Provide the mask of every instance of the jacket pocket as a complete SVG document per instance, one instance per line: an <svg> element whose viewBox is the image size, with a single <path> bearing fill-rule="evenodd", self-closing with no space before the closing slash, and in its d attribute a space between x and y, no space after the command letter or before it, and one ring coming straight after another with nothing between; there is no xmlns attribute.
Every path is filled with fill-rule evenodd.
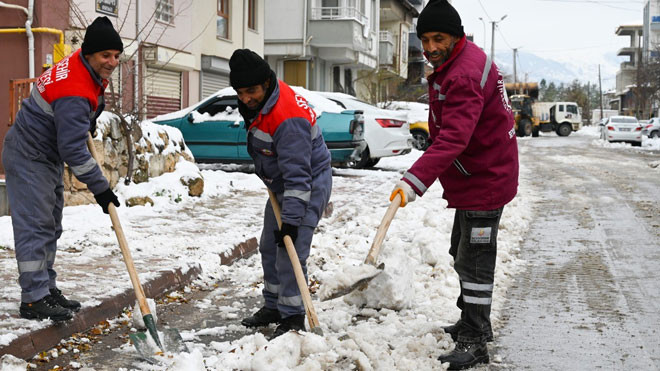
<svg viewBox="0 0 660 371"><path fill-rule="evenodd" d="M471 176L472 174L468 172L458 159L455 159L453 162L454 166L457 168L460 173L467 177Z"/></svg>

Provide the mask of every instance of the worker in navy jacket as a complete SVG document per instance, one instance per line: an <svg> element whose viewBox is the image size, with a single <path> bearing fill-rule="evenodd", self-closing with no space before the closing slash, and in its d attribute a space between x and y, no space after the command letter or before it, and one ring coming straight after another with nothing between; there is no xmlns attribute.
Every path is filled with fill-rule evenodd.
<svg viewBox="0 0 660 371"><path fill-rule="evenodd" d="M41 75L34 84L30 97L24 100L16 119L5 138L2 159L6 174L6 184L11 213L21 292L20 316L29 319L50 319L56 321L72 319L73 312L80 310L80 303L74 300L68 300L57 287L54 265L58 240L62 232L63 188L63 167L65 161L77 179L86 184L105 213L110 203L120 206L117 198L87 148L88 131L95 131L96 119L104 109L103 94L111 74L118 64L123 45L120 37L107 17L98 17L87 29L81 49L63 59Z"/></svg>
<svg viewBox="0 0 660 371"><path fill-rule="evenodd" d="M254 161L256 174L277 197L281 205L282 229L279 229L270 202L266 203L263 228L259 250L261 254L264 277L263 296L266 304L253 315L243 320L242 324L249 327L265 326L271 323L279 323L273 338L291 330L304 330L305 311L292 266L281 238L287 234L293 241L306 278L306 261L309 255L313 232L329 200L332 185L330 161L330 155L316 120L316 115L305 99L293 91L286 83L277 80L275 74L260 56L248 49L239 49L234 52L230 60L230 81L233 88L237 91L239 110L245 120L248 152Z"/></svg>

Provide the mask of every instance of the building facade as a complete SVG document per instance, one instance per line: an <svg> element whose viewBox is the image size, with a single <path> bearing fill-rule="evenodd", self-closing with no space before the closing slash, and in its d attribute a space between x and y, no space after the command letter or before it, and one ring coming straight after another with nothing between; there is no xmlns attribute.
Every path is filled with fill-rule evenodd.
<svg viewBox="0 0 660 371"><path fill-rule="evenodd" d="M359 96L361 89L360 78L376 70L378 65L379 0L267 0L266 7L264 54L266 59L279 78L291 85L303 86L311 90L343 92Z"/></svg>
<svg viewBox="0 0 660 371"><path fill-rule="evenodd" d="M637 105L634 93L637 81L637 71L638 67L641 62L642 52L643 25L622 25L617 28L616 33L617 36L625 36L630 38L630 45L619 49L617 55L628 57L628 61L621 62L620 68L616 75L616 97L610 101L610 106L614 109L618 109L621 114L634 116L642 113L637 111Z"/></svg>

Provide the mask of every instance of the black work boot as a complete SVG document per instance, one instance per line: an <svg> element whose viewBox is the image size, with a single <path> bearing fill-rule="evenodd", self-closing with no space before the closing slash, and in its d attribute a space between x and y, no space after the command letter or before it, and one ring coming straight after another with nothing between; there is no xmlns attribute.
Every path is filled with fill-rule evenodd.
<svg viewBox="0 0 660 371"><path fill-rule="evenodd" d="M278 310L265 307L263 307L256 312L256 313L249 317L243 319L241 322L244 326L249 327L257 327L266 326L272 323L278 323L282 320L280 314Z"/></svg>
<svg viewBox="0 0 660 371"><path fill-rule="evenodd" d="M289 317L283 318L273 334L269 340L271 340L292 330L299 331L305 331L305 325L304 323L305 319L305 315L294 315Z"/></svg>
<svg viewBox="0 0 660 371"><path fill-rule="evenodd" d="M55 289L50 289L50 294L55 300L59 305L74 312L78 312L80 310L81 306L80 302L74 300L70 300L66 298L58 288L53 288Z"/></svg>
<svg viewBox="0 0 660 371"><path fill-rule="evenodd" d="M21 303L19 312L21 317L27 319L47 319L49 318L54 321L65 321L73 318L73 314L70 310L63 307L59 304L57 302L52 296L48 295L40 300L32 303Z"/></svg>
<svg viewBox="0 0 660 371"><path fill-rule="evenodd" d="M489 362L489 356L486 343L470 343L458 342L455 347L455 349L448 353L441 356L437 359L443 363L449 362L448 370L460 370L472 367L478 364Z"/></svg>
<svg viewBox="0 0 660 371"><path fill-rule="evenodd" d="M461 323L460 319L459 321L454 324L449 326L443 327L444 332L450 335L453 341L456 342L458 338L458 333L460 329ZM493 336L492 332L489 332L488 336L486 339L487 342L492 342L493 340Z"/></svg>

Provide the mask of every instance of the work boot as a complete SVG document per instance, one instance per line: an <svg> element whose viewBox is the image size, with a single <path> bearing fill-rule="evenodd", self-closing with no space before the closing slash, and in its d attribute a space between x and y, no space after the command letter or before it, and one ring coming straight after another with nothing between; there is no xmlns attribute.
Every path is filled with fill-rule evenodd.
<svg viewBox="0 0 660 371"><path fill-rule="evenodd" d="M460 370L472 367L478 364L489 362L489 356L487 346L485 342L481 343L472 343L458 342L453 351L442 355L437 359L443 363L449 362L448 370Z"/></svg>
<svg viewBox="0 0 660 371"><path fill-rule="evenodd" d="M458 333L460 329L461 323L460 319L459 321L454 324L449 326L443 327L444 332L450 335L453 341L456 342L458 338ZM487 342L492 342L493 340L493 336L492 331L490 331L486 339Z"/></svg>
<svg viewBox="0 0 660 371"><path fill-rule="evenodd" d="M272 323L278 323L282 320L280 314L278 310L265 307L261 307L254 315L243 319L241 322L244 326L249 327L257 327L266 326Z"/></svg>
<svg viewBox="0 0 660 371"><path fill-rule="evenodd" d="M63 307L50 295L48 295L40 300L32 303L21 303L19 312L21 317L27 319L50 319L57 322L69 320L73 318L73 314L70 310Z"/></svg>
<svg viewBox="0 0 660 371"><path fill-rule="evenodd" d="M50 289L50 294L55 300L59 305L74 312L78 312L80 310L81 306L80 302L74 300L70 300L66 298L58 288Z"/></svg>
<svg viewBox="0 0 660 371"><path fill-rule="evenodd" d="M292 330L299 331L305 331L305 325L304 323L305 319L305 315L295 315L283 318L273 334L269 340L271 340Z"/></svg>

